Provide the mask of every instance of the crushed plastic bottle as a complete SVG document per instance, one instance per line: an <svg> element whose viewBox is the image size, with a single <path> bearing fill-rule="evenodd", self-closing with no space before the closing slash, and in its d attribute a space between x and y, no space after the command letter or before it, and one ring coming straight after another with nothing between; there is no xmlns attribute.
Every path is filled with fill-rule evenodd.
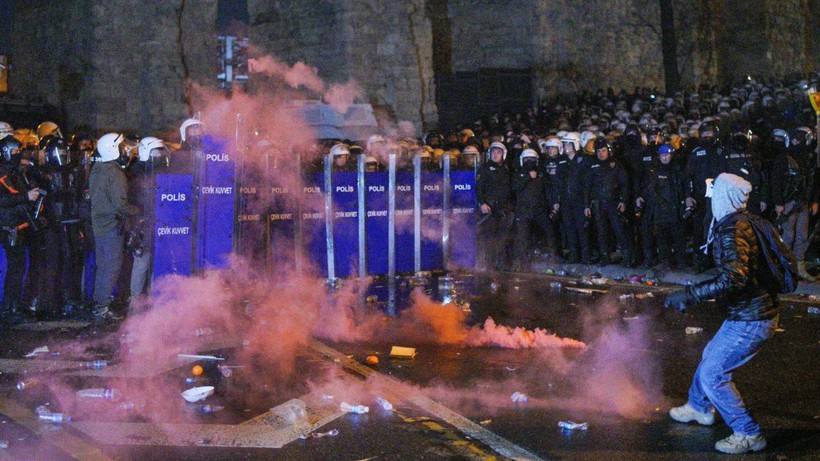
<svg viewBox="0 0 820 461"><path fill-rule="evenodd" d="M511 396L511 401L515 403L527 403L529 399L528 395L525 394L520 392L514 392Z"/></svg>
<svg viewBox="0 0 820 461"><path fill-rule="evenodd" d="M94 388L87 389L82 389L77 391L76 394L77 397L83 399L95 399L115 401L119 398L119 393L116 389Z"/></svg>
<svg viewBox="0 0 820 461"><path fill-rule="evenodd" d="M82 367L89 369L93 369L97 370L105 368L108 366L108 362L105 360L95 360L93 361L84 362Z"/></svg>
<svg viewBox="0 0 820 461"><path fill-rule="evenodd" d="M212 335L213 333L213 329L209 327L202 327L204 328L199 328L193 331L194 336L200 337L205 336Z"/></svg>
<svg viewBox="0 0 820 461"><path fill-rule="evenodd" d="M196 411L201 414L210 414L218 412L225 408L222 406L206 404L196 406Z"/></svg>
<svg viewBox="0 0 820 461"><path fill-rule="evenodd" d="M692 335L700 333L704 330L700 327L686 327L685 330L686 335Z"/></svg>
<svg viewBox="0 0 820 461"><path fill-rule="evenodd" d="M362 405L352 405L346 402L340 402L340 410L346 412L360 414L369 413L369 407Z"/></svg>
<svg viewBox="0 0 820 461"><path fill-rule="evenodd" d="M38 418L41 422L60 423L71 422L71 417L66 415L62 413L42 412L38 414Z"/></svg>
<svg viewBox="0 0 820 461"><path fill-rule="evenodd" d="M20 391L31 388L31 387L39 384L39 379L32 377L19 381L16 385L17 390Z"/></svg>
<svg viewBox="0 0 820 461"><path fill-rule="evenodd" d="M291 399L283 404L271 409L271 412L283 419L287 424L294 425L306 425L308 422L305 402L299 399Z"/></svg>
<svg viewBox="0 0 820 461"><path fill-rule="evenodd" d="M577 423L570 421L558 421L558 425L561 429L569 431L576 430L588 430L588 423Z"/></svg>
<svg viewBox="0 0 820 461"><path fill-rule="evenodd" d="M555 281L550 283L550 287L552 290L559 291L563 288L563 286L561 282L560 282Z"/></svg>
<svg viewBox="0 0 820 461"><path fill-rule="evenodd" d="M623 294L619 296L619 300L622 302L625 302L630 299L634 299L635 298L635 294L633 293L626 293L628 294Z"/></svg>
<svg viewBox="0 0 820 461"><path fill-rule="evenodd" d="M375 400L378 405L386 411L391 411L393 408L393 406L389 401L382 397L377 397Z"/></svg>
<svg viewBox="0 0 820 461"><path fill-rule="evenodd" d="M807 308L807 313L809 314L816 315L820 314L820 308L812 306Z"/></svg>

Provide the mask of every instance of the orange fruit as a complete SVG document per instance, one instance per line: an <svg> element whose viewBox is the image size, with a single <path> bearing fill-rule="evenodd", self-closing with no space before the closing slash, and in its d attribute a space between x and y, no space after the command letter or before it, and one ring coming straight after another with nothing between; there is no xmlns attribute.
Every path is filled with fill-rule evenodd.
<svg viewBox="0 0 820 461"><path fill-rule="evenodd" d="M204 371L202 366L198 365L194 365L196 366L193 366L191 372L193 375L194 376L198 376L202 375L203 371Z"/></svg>
<svg viewBox="0 0 820 461"><path fill-rule="evenodd" d="M378 357L375 355L370 355L366 357L366 363L369 365L378 365L379 361Z"/></svg>

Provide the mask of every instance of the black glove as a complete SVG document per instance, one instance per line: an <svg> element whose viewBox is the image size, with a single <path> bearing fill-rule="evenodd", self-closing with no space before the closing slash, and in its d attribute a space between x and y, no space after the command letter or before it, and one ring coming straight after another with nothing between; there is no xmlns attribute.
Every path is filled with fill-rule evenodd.
<svg viewBox="0 0 820 461"><path fill-rule="evenodd" d="M691 300L686 290L679 290L671 293L667 296L664 302L664 308L672 308L679 312L684 312L686 308L691 302Z"/></svg>

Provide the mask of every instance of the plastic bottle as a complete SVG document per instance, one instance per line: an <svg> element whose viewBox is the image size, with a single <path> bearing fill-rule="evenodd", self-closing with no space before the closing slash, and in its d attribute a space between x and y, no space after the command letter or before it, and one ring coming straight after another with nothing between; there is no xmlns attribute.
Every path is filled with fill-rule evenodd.
<svg viewBox="0 0 820 461"><path fill-rule="evenodd" d="M88 399L97 399L108 400L115 401L119 396L119 392L114 389L94 388L90 388L88 389L82 389L77 391L75 395L79 398Z"/></svg>
<svg viewBox="0 0 820 461"><path fill-rule="evenodd" d="M570 421L560 421L558 424L559 427L565 430L588 430L588 423L577 423Z"/></svg>
<svg viewBox="0 0 820 461"><path fill-rule="evenodd" d="M557 291L561 290L563 286L562 283L555 281L550 283L550 288Z"/></svg>
<svg viewBox="0 0 820 461"><path fill-rule="evenodd" d="M382 407L385 411L391 411L393 408L393 406L389 401L382 397L377 397L375 400L378 405Z"/></svg>
<svg viewBox="0 0 820 461"><path fill-rule="evenodd" d="M84 368L93 369L97 370L102 369L108 366L108 362L105 360L96 360L92 361L84 362L83 366Z"/></svg>
<svg viewBox="0 0 820 461"><path fill-rule="evenodd" d="M820 308L811 306L813 307L807 307L807 313L815 315L820 314Z"/></svg>
<svg viewBox="0 0 820 461"><path fill-rule="evenodd" d="M213 329L209 327L202 327L204 328L199 328L194 331L194 335L198 337L205 336L213 334Z"/></svg>
<svg viewBox="0 0 820 461"><path fill-rule="evenodd" d="M292 399L270 410L284 420L287 424L294 425L303 425L308 423L308 420L305 402L299 399L298 399Z"/></svg>
<svg viewBox="0 0 820 461"><path fill-rule="evenodd" d="M511 398L512 402L517 403L524 403L528 402L529 397L525 394L520 392L514 392L511 396Z"/></svg>
<svg viewBox="0 0 820 461"><path fill-rule="evenodd" d="M22 391L38 384L39 384L39 379L31 377L22 380L17 383L16 387L18 391Z"/></svg>
<svg viewBox="0 0 820 461"><path fill-rule="evenodd" d="M221 406L207 404L203 404L205 405L201 405L197 406L196 410L198 413L205 414L210 414L215 413L222 410L225 407Z"/></svg>
<svg viewBox="0 0 820 461"><path fill-rule="evenodd" d="M41 412L43 413L39 413L38 417L41 422L59 423L70 422L72 418L62 413Z"/></svg>
<svg viewBox="0 0 820 461"><path fill-rule="evenodd" d="M360 414L369 413L369 407L362 405L352 405L346 402L340 402L340 410L346 412Z"/></svg>

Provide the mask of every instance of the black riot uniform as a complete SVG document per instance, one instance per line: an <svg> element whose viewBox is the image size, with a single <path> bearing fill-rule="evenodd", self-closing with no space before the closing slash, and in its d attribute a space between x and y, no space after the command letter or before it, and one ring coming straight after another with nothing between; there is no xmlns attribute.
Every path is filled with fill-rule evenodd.
<svg viewBox="0 0 820 461"><path fill-rule="evenodd" d="M36 291L36 313L40 316L46 318L58 316L64 312L73 312L77 306L82 305L81 294L82 273L77 269L82 267L83 255L83 246L79 215L80 187L81 180L77 162L72 161L69 157L67 146L61 138L48 136L42 141L46 164L42 167L44 183L40 186L48 192L44 202L44 212L48 225L35 235L39 251L32 260L32 267L37 276Z"/></svg>
<svg viewBox="0 0 820 461"><path fill-rule="evenodd" d="M597 238L601 264L609 264L611 234L614 233L619 246L625 257L625 265L631 265L634 261L634 254L633 242L625 217L626 205L630 197L629 180L625 169L611 157L611 148L604 138L598 138L594 145L598 159L590 167L588 180L591 194L590 207L596 222ZM600 151L607 150L606 156L602 157Z"/></svg>
<svg viewBox="0 0 820 461"><path fill-rule="evenodd" d="M514 269L529 270L529 263L528 252L532 227L536 225L547 234L548 239L555 236L550 236L549 201L549 178L538 166L538 156L532 149L526 149L521 155L521 165L517 173L513 175L512 188L515 199L515 222L516 226L515 239L515 255L516 261ZM549 246L553 247L554 243L550 241Z"/></svg>
<svg viewBox="0 0 820 461"><path fill-rule="evenodd" d="M568 262L574 263L578 262L579 248L582 261L587 264L591 262L591 256L589 240L589 220L585 215L585 210L589 203L589 190L587 186L587 176L591 162L590 157L580 154L575 154L573 158L565 157L560 160L555 178L557 195L553 196L553 202L560 205L561 224L564 228L565 245L569 252Z"/></svg>
<svg viewBox="0 0 820 461"><path fill-rule="evenodd" d="M563 236L560 221L560 213L552 209L552 205L558 201L553 198L559 196L557 175L558 171L558 166L561 160L566 158L565 156L559 154L552 156L546 155L542 164L542 170L547 177L547 185L548 189L547 193L548 203L550 207L547 235L547 240L551 247L551 255L560 256L561 252L561 247L565 239Z"/></svg>
<svg viewBox="0 0 820 461"><path fill-rule="evenodd" d="M23 243L24 234L30 231L33 224L38 224L31 219L34 209L29 199L27 186L18 166L23 155L19 153L20 143L10 135L0 140L0 238L7 261L7 269L5 274L2 307L0 311L0 320L11 323L22 321L23 285L26 269L26 249Z"/></svg>
<svg viewBox="0 0 820 461"><path fill-rule="evenodd" d="M476 181L476 193L479 210L478 243L479 248L478 269L492 270L503 266L506 244L513 217L512 197L509 172L503 162L499 163L488 161L478 170ZM481 211L482 205L487 205L490 209L489 214Z"/></svg>
<svg viewBox="0 0 820 461"><path fill-rule="evenodd" d="M655 255L656 248L660 260L671 262L671 251L674 247L675 261L678 268L682 268L686 265L685 256L685 234L683 230L683 221L684 201L686 197L686 188L684 174L679 165L671 160L666 165L657 158L652 167L648 172L644 184L644 190L640 193L646 200L641 223L641 228L644 256L644 264L647 268L656 262ZM671 155L672 146L661 146L659 152Z"/></svg>
<svg viewBox="0 0 820 461"><path fill-rule="evenodd" d="M697 261L695 261L698 270L702 271L709 262L701 248L705 243L711 221L711 204L709 199L705 197L706 191L706 180L716 178L719 173L723 156L723 148L717 145L713 138L702 143L692 150L686 165L685 175L688 189L688 198L693 199L695 203L692 216L693 234L693 244ZM701 126L701 137L703 137L704 128Z"/></svg>

